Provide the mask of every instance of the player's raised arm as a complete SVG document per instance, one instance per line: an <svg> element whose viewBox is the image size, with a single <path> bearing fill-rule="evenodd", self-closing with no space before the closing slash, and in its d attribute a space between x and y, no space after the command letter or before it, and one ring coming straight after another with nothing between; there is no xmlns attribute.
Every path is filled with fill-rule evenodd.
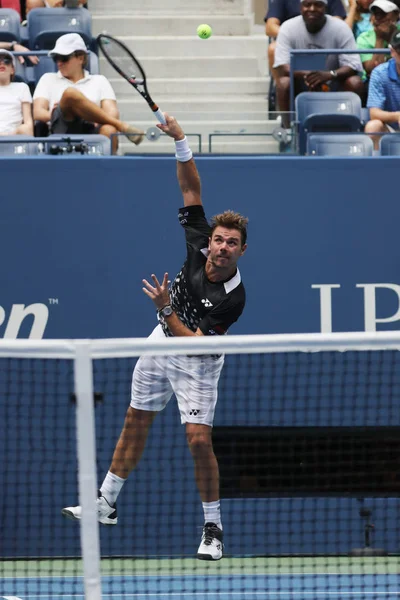
<svg viewBox="0 0 400 600"><path fill-rule="evenodd" d="M177 164L177 174L178 180L182 193L184 201L184 206L201 205L201 186L199 174L185 135L181 127L178 123L175 118L164 113L167 123L166 125L159 124L156 126L175 140Z"/></svg>

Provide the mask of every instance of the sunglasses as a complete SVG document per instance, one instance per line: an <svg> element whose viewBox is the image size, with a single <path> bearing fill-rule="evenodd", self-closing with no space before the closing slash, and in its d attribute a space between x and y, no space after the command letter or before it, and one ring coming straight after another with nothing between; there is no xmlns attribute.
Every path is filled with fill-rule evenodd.
<svg viewBox="0 0 400 600"><path fill-rule="evenodd" d="M4 63L3 64L8 66L12 64L12 58L8 56L1 56L0 54L0 63Z"/></svg>
<svg viewBox="0 0 400 600"><path fill-rule="evenodd" d="M69 55L55 55L52 57L54 62L57 63L57 62L66 63L74 56L75 56L75 53L73 53Z"/></svg>

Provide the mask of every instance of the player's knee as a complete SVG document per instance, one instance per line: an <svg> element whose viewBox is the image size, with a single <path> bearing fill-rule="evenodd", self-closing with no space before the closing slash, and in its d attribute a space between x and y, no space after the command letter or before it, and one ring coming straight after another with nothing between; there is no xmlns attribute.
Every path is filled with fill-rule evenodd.
<svg viewBox="0 0 400 600"><path fill-rule="evenodd" d="M188 433L187 436L188 444L191 452L194 457L200 457L209 454L212 450L212 445L211 436L202 432L198 433Z"/></svg>

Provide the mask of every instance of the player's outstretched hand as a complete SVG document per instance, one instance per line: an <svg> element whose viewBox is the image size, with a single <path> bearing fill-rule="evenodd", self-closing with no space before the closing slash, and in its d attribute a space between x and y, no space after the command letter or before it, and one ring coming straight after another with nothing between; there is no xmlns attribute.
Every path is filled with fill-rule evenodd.
<svg viewBox="0 0 400 600"><path fill-rule="evenodd" d="M177 141L178 140L182 140L185 136L183 130L177 121L173 116L169 116L167 113L163 113L167 123L166 125L161 124L157 124L157 127L162 131Z"/></svg>
<svg viewBox="0 0 400 600"><path fill-rule="evenodd" d="M153 301L158 311L163 308L170 303L169 289L168 286L170 282L168 279L168 273L165 273L163 279L162 283L160 284L157 278L154 274L151 275L154 285L151 285L148 281L144 279L142 280L144 285L143 290L146 295Z"/></svg>

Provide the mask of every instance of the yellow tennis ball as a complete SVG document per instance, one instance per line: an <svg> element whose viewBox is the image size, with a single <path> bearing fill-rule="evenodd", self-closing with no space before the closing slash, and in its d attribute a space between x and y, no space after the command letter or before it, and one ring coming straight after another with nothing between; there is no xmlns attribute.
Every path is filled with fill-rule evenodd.
<svg viewBox="0 0 400 600"><path fill-rule="evenodd" d="M211 27L207 24L202 24L197 27L197 35L202 39L207 39L212 35L212 31Z"/></svg>

